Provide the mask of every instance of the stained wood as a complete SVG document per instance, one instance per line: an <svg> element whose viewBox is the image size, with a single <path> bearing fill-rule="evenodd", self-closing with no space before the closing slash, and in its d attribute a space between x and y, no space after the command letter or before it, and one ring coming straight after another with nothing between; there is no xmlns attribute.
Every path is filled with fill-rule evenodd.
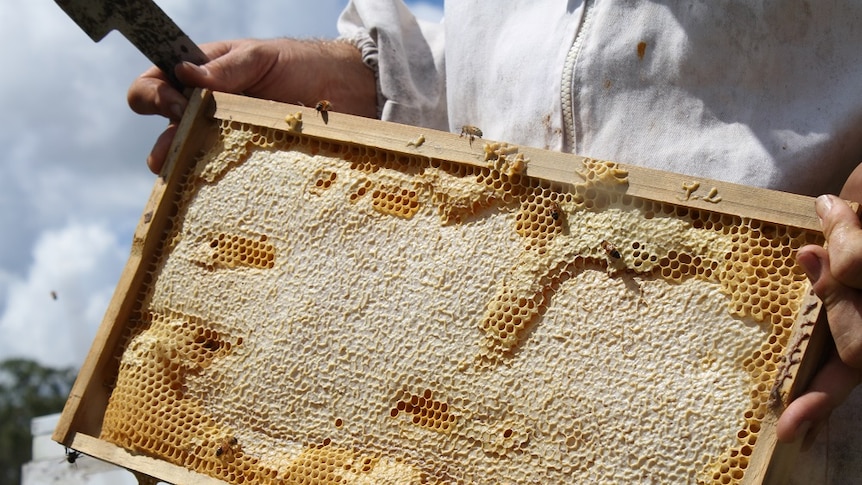
<svg viewBox="0 0 862 485"><path fill-rule="evenodd" d="M762 422L762 429L751 459L751 464L742 481L743 485L786 485L804 441L804 431L791 443L778 443L776 431L778 419L785 406L804 393L817 371L821 367L830 337L828 325L822 303L812 292L807 295L803 301L801 310L795 321L794 334L798 336L805 335L806 337L788 344L788 352L785 356L785 365L793 379L786 379L780 372L773 391L781 391L787 398L776 402Z"/></svg>

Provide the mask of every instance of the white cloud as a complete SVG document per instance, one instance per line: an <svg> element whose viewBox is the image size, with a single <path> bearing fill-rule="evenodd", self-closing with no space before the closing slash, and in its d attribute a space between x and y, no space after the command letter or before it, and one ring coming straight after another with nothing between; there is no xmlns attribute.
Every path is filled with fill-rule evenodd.
<svg viewBox="0 0 862 485"><path fill-rule="evenodd" d="M5 311L0 319L0 324L4 337L0 343L0 353L6 357L31 357L46 365L58 367L79 366L93 338L128 255L128 250L105 225L72 222L57 231L47 231L41 234L33 250L33 261L25 278L14 278L6 283L8 299Z"/></svg>
<svg viewBox="0 0 862 485"><path fill-rule="evenodd" d="M132 115L125 104L125 91L131 79L147 66L147 61L121 38L94 43L52 2L26 2L14 5L4 2L0 7L0 62L4 67L0 76L0 105L5 115L0 123L0 227L6 228L0 243L0 269L11 277L24 278L31 260L31 249L42 231L59 227L69 219L109 221L110 227L124 227L130 240L129 224L121 222L127 218L136 218L144 204L152 181L143 161L163 122ZM0 293L0 316L8 298ZM122 201L113 194L123 192Z"/></svg>

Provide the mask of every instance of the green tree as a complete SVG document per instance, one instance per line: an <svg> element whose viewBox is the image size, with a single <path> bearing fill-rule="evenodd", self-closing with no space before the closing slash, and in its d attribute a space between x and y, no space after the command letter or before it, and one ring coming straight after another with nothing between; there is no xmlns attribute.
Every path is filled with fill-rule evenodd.
<svg viewBox="0 0 862 485"><path fill-rule="evenodd" d="M0 484L16 484L20 483L22 465L30 460L32 451L30 424L31 418L61 411L75 379L76 372L73 368L59 369L44 367L34 361L25 359L10 359L0 362Z"/></svg>

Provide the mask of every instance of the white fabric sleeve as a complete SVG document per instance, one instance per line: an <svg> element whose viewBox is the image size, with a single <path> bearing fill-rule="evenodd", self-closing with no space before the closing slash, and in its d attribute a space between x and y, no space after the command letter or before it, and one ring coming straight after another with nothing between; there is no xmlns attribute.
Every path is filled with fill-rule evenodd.
<svg viewBox="0 0 862 485"><path fill-rule="evenodd" d="M378 116L384 120L443 130L448 130L446 99L443 24L418 21L401 0L351 0L339 18L337 25L341 40L348 41L360 49L364 63L376 72L378 92Z"/></svg>

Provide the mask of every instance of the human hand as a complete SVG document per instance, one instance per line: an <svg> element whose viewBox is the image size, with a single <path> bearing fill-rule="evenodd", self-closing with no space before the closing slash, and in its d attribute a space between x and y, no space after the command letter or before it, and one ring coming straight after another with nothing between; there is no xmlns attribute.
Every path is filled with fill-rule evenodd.
<svg viewBox="0 0 862 485"><path fill-rule="evenodd" d="M832 335L835 342L835 351L829 360L813 379L806 393L794 400L782 414L778 422L777 432L779 440L787 442L795 440L800 433L805 433L803 448L810 446L819 430L826 422L833 409L841 404L853 389L862 379L862 225L857 215L846 202L835 196L826 195L817 198L815 207L822 224L827 243L826 247L811 245L800 248L797 255L797 260L806 272L818 297L823 301Z"/></svg>
<svg viewBox="0 0 862 485"><path fill-rule="evenodd" d="M183 85L246 95L277 101L296 103L312 106L322 99L330 100L338 111L370 117L376 116L376 83L373 72L363 64L358 49L349 44L335 41L307 41L282 38L266 40L248 39L203 44L201 48L211 61L201 66L185 62L176 66L175 73ZM169 126L158 138L147 160L148 167L156 174L160 171L188 100L170 84L158 68L152 67L139 76L131 85L128 92L128 103L132 110L140 114L158 114L169 119Z"/></svg>

